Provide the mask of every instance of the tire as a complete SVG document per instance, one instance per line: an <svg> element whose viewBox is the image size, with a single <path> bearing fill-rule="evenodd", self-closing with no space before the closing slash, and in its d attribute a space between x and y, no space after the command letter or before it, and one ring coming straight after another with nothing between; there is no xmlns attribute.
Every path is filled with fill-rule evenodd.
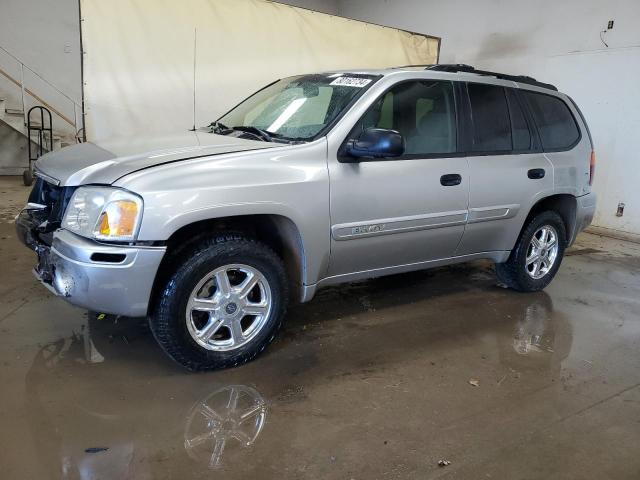
<svg viewBox="0 0 640 480"><path fill-rule="evenodd" d="M33 182L33 177L30 167L29 169L25 169L22 176L23 178L23 182L24 186L31 186Z"/></svg>
<svg viewBox="0 0 640 480"><path fill-rule="evenodd" d="M237 366L253 359L271 343L280 327L288 304L288 284L282 260L267 246L255 240L236 235L222 235L196 240L194 244L183 249L168 262L168 273L164 278L149 319L151 331L162 349L176 362L191 371L213 370ZM245 289L250 288L250 276L257 284L243 297L239 290L246 284ZM244 314L252 309L256 315ZM199 308L211 309L203 312Z"/></svg>
<svg viewBox="0 0 640 480"><path fill-rule="evenodd" d="M499 280L510 288L523 292L532 292L542 290L552 281L560 266L566 246L566 229L562 219L555 211L544 211L532 218L524 228L515 247L505 263L496 264L496 272ZM550 262L553 246L537 250L532 244L534 236L539 237L545 229L556 236L557 250L552 262ZM547 260L542 262L537 272L535 263L530 261L536 258L535 252L542 252L542 257ZM538 240L538 245L542 244Z"/></svg>

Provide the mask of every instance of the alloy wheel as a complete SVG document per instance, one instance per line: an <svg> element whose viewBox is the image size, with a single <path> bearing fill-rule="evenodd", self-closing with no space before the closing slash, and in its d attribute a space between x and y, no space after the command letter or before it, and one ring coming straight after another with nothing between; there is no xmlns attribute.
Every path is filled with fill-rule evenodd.
<svg viewBox="0 0 640 480"><path fill-rule="evenodd" d="M534 234L528 246L525 264L525 268L529 276L536 280L545 276L552 268L555 263L558 256L559 245L557 232L553 226L549 225L543 225Z"/></svg>
<svg viewBox="0 0 640 480"><path fill-rule="evenodd" d="M262 329L267 322L272 306L272 295L270 286L264 275L252 266L241 264L232 264L218 268L204 276L193 289L188 301L186 311L187 329L196 343L208 350L225 351L237 349L252 340Z"/></svg>

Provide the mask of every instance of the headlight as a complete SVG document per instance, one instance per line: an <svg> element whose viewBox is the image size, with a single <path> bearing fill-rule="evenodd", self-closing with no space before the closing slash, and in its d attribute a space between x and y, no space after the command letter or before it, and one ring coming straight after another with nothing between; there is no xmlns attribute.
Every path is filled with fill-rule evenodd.
<svg viewBox="0 0 640 480"><path fill-rule="evenodd" d="M108 187L80 187L73 194L67 207L62 223L62 227L79 235L101 240L122 241L134 241L137 236L142 216L143 202L139 196L124 190Z"/></svg>

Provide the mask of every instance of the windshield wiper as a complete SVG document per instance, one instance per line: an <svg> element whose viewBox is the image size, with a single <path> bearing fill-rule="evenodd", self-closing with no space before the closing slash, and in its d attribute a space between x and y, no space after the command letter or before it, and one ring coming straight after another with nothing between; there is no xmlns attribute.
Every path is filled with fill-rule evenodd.
<svg viewBox="0 0 640 480"><path fill-rule="evenodd" d="M273 141L272 137L273 133L259 128L254 126L234 126L231 130L243 131L257 136L263 140L269 142Z"/></svg>
<svg viewBox="0 0 640 480"><path fill-rule="evenodd" d="M252 126L239 126L229 127L218 121L213 121L207 126L210 128L212 133L223 135L229 134L230 132L237 131L247 132L248 133L258 137L262 140L269 142L275 141L285 143L303 143L287 137L278 133Z"/></svg>
<svg viewBox="0 0 640 480"><path fill-rule="evenodd" d="M209 126L212 130L213 133L220 134L227 131L231 131L233 129L231 129L225 125L218 121L214 121L209 124Z"/></svg>
<svg viewBox="0 0 640 480"><path fill-rule="evenodd" d="M307 143L304 141L298 141L294 139L287 137L279 133L270 131L265 129L261 129L257 127L253 126L241 126L237 127L233 127L232 130L245 131L259 136L267 141L274 142L291 144L298 143Z"/></svg>

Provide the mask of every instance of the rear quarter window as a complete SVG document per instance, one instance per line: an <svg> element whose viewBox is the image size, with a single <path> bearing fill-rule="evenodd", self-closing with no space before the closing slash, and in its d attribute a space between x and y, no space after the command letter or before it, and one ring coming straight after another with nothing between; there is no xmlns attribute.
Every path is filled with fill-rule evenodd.
<svg viewBox="0 0 640 480"><path fill-rule="evenodd" d="M533 117L538 129L542 146L544 150L562 150L571 148L580 138L580 132L576 122L569 108L563 100L554 96L538 93L525 91L523 93L529 104Z"/></svg>

